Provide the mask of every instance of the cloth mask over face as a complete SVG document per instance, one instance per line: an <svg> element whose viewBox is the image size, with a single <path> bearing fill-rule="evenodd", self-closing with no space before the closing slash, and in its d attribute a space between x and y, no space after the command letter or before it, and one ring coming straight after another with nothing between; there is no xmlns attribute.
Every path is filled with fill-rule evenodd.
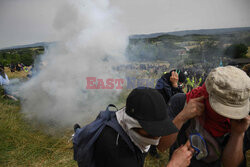
<svg viewBox="0 0 250 167"><path fill-rule="evenodd" d="M158 145L159 143L160 138L156 139L153 139L145 137L142 136L132 129L135 128L142 128L139 123L138 121L126 114L125 109L125 108L122 109L116 112L116 116L119 124L120 124L123 129L128 135L134 144L140 149L142 153L148 152L149 149L151 145Z"/></svg>
<svg viewBox="0 0 250 167"><path fill-rule="evenodd" d="M203 126L212 136L216 137L220 137L230 132L231 128L231 126L230 119L222 116L216 113L212 108L209 101L209 95L206 89L206 87L204 83L202 86L194 89L190 92L186 94L186 99L187 103L188 103L190 99L196 98L199 97L204 96L204 100L203 102L205 105L205 110L203 119L200 119L200 122Z"/></svg>

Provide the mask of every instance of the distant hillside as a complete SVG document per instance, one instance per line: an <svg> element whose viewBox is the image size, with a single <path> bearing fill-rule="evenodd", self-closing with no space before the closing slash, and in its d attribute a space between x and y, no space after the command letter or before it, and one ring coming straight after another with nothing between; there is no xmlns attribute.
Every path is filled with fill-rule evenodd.
<svg viewBox="0 0 250 167"><path fill-rule="evenodd" d="M224 54L226 48L234 44L243 44L250 48L250 27L242 27L240 28L209 29L197 30L192 30L161 33L149 34L133 35L129 37L129 43L126 52L126 56L129 61L167 61L173 64L177 62L180 63L184 63L184 61L190 63L194 59L201 60L201 54L203 62L208 61L214 63L214 61L218 61L218 57L229 56ZM2 56L0 55L0 64L2 59L3 64L11 64L11 58L7 58L9 54L12 55L12 61L16 62L20 62L21 56L22 58L25 56L34 58L34 55L38 55L42 53L49 46L56 44L58 42L41 42L28 45L22 45L16 46L0 49L0 53L2 52ZM25 63L30 65L31 61ZM16 55L16 53L20 55L20 58ZM26 52L23 50L27 48ZM41 48L35 48L40 46Z"/></svg>
<svg viewBox="0 0 250 167"><path fill-rule="evenodd" d="M167 61L172 64L178 63L182 63L189 64L197 61L208 62L208 61L214 64L218 63L220 61L220 57L230 57L229 55L225 55L225 49L233 44L243 44L246 46L250 47L250 27L246 27L242 28L237 28L215 29L181 31L165 33L160 33L141 35L136 35L130 36L129 40L129 44L127 48L127 56L130 61Z"/></svg>
<svg viewBox="0 0 250 167"><path fill-rule="evenodd" d="M15 47L11 47L0 50L0 64L5 66L16 65L21 63L27 66L29 66L33 64L35 59L38 57L36 56L43 54L45 49L49 44L44 43L40 43L38 44L34 44L21 46Z"/></svg>
<svg viewBox="0 0 250 167"><path fill-rule="evenodd" d="M168 32L157 33L147 34L137 34L129 36L130 39L140 39L157 38L163 36L165 36L177 38L179 37L178 36L190 36L188 37L195 35L228 35L240 32L249 31L250 33L250 27L241 27L239 28L231 28L213 29L209 29L191 30L180 31ZM40 42L31 44L24 45L20 45L3 48L0 48L0 50L16 49L23 48L28 48L37 47L41 46L46 47L52 44L54 44L57 42ZM173 37L176 36L177 36L177 37Z"/></svg>
<svg viewBox="0 0 250 167"><path fill-rule="evenodd" d="M10 46L12 47L1 48L0 50L6 50L15 49L28 48L43 47L48 47L50 45L56 43L54 42L39 42L37 43L24 45Z"/></svg>
<svg viewBox="0 0 250 167"><path fill-rule="evenodd" d="M160 36L167 35L171 35L182 36L195 34L204 35L212 35L227 34L231 34L237 32L246 31L250 31L250 27L243 27L239 28L231 28L213 29L206 29L194 30L178 31L170 32L164 33L166 32L160 33L146 34L132 35L131 34L130 39L134 39L151 38L156 38Z"/></svg>

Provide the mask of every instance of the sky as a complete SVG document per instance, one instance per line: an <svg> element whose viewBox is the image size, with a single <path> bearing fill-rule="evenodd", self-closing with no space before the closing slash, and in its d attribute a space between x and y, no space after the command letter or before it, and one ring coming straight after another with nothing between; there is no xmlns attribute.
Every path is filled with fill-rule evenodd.
<svg viewBox="0 0 250 167"><path fill-rule="evenodd" d="M122 26L127 30L129 34L145 34L161 32L167 32L183 30L209 29L218 28L245 27L250 27L250 0L110 0L109 5L117 10L115 13ZM72 15L72 10L70 16L67 16L68 12L65 6L64 0L0 0L0 48L11 46L27 44L38 42L59 41L58 32L62 31L59 26L64 26L65 22L55 23L56 17L58 17L58 12L65 20L70 22ZM85 0L82 0L84 5ZM96 1L103 1L101 0L93 0Z"/></svg>

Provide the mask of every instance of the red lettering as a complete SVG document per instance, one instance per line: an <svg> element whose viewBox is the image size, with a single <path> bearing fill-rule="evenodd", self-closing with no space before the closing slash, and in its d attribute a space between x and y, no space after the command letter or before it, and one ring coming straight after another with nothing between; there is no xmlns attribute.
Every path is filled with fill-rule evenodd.
<svg viewBox="0 0 250 167"><path fill-rule="evenodd" d="M106 85L107 83L106 88L107 89L114 89L114 82L113 84L114 80L115 79L110 79L110 78L106 80Z"/></svg>
<svg viewBox="0 0 250 167"><path fill-rule="evenodd" d="M87 84L86 89L97 89L96 85L93 83L96 82L96 77L88 77L86 78L87 80Z"/></svg>
<svg viewBox="0 0 250 167"><path fill-rule="evenodd" d="M115 84L118 83L118 87L117 85L116 89L122 89L124 88L120 85L124 83L124 80L122 79L115 79Z"/></svg>
<svg viewBox="0 0 250 167"><path fill-rule="evenodd" d="M98 83L97 85L97 89L105 89L105 85L104 84L103 79L97 79Z"/></svg>

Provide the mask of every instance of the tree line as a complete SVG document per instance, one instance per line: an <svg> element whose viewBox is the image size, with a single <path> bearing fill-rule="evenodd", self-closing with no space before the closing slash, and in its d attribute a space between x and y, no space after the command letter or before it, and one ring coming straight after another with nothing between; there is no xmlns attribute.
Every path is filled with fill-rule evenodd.
<svg viewBox="0 0 250 167"><path fill-rule="evenodd" d="M0 64L6 66L8 66L20 64L24 64L25 66L29 66L33 64L36 57L36 56L41 54L44 52L44 48L42 47L37 47L35 48L29 48L15 49L1 50L0 53Z"/></svg>

